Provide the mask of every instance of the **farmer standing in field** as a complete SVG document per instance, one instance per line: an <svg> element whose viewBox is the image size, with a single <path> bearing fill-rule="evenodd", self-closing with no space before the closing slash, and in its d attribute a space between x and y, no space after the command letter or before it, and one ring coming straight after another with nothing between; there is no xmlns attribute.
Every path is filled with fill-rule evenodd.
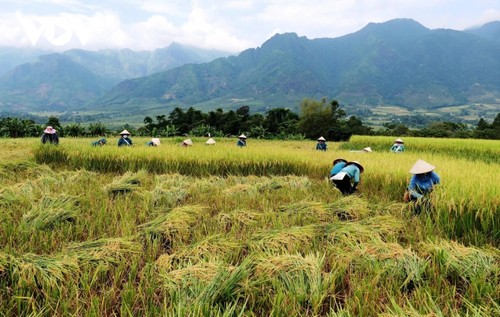
<svg viewBox="0 0 500 317"><path fill-rule="evenodd" d="M247 137L243 134L242 134L238 137L237 146L241 148L241 147L245 147L246 145L246 141Z"/></svg>
<svg viewBox="0 0 500 317"><path fill-rule="evenodd" d="M404 142L402 139L399 138L395 140L395 142L390 149L390 151L396 153L400 153L405 151Z"/></svg>
<svg viewBox="0 0 500 317"><path fill-rule="evenodd" d="M357 161L350 161L352 162L347 162L345 167L341 169L341 171L331 178L336 187L340 190L343 195L348 195L352 194L357 190L357 186L360 181L360 175L364 170L363 166Z"/></svg>
<svg viewBox="0 0 500 317"><path fill-rule="evenodd" d="M422 208L430 209L430 200L429 195L432 191L435 185L440 184L440 178L438 174L434 172L435 166L432 165L424 161L419 159L412 167L409 172L413 174L408 187L408 191L409 197L406 199L413 203L414 211L415 214L419 214L422 210Z"/></svg>
<svg viewBox="0 0 500 317"><path fill-rule="evenodd" d="M133 142L131 141L133 140L128 137L131 135L127 130L124 130L120 133L121 137L118 142L118 145L119 147L124 146L132 146Z"/></svg>
<svg viewBox="0 0 500 317"><path fill-rule="evenodd" d="M330 172L329 178L331 178L341 171L346 165L347 162L348 161L342 158L338 158L333 161L333 166Z"/></svg>
<svg viewBox="0 0 500 317"><path fill-rule="evenodd" d="M44 134L42 135L41 140L42 144L51 144L58 145L59 141L58 134L57 136L57 131L51 126L47 126L45 130L44 129Z"/></svg>
<svg viewBox="0 0 500 317"><path fill-rule="evenodd" d="M316 150L326 151L327 149L326 139L322 136L316 140L318 141L318 142L316 146Z"/></svg>

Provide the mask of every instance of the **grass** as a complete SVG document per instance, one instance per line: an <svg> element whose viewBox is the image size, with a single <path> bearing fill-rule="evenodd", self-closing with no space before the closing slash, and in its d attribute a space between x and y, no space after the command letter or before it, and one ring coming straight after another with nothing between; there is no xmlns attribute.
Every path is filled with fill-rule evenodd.
<svg viewBox="0 0 500 317"><path fill-rule="evenodd" d="M498 249L498 184L477 178L472 165L493 179L499 179L498 164L489 159L452 154L416 149L393 158L392 152L352 153L333 143L325 154L314 151L314 142L279 142L250 140L246 149L238 149L232 140L220 140L215 147L206 147L200 138L191 148L178 147L178 139L162 140L162 146L152 150L134 138L137 147L123 149L115 147L92 148L86 139L63 139L60 146L38 148L38 140L22 140L23 146L36 150L32 159L0 163L0 208L0 315L129 316L419 316L494 316L500 314L500 253ZM413 217L400 199L409 177L408 170L418 157L435 164L443 182L433 194L434 210ZM339 157L360 161L365 168L358 195L344 197L325 180L333 159ZM481 147L471 146L479 154Z"/></svg>

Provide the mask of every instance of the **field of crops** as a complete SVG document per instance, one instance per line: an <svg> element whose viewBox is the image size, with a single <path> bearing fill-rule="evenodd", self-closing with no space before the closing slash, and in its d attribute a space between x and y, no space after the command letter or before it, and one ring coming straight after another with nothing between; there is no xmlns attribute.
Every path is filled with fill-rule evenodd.
<svg viewBox="0 0 500 317"><path fill-rule="evenodd" d="M388 153L393 138L355 137L347 144L330 144L327 152L314 151L315 142L249 140L246 148L237 148L234 139L222 139L214 146L206 146L201 138L190 148L179 147L180 139L162 139L161 147L147 148L146 139L134 138L135 147L119 148L112 145L94 149L88 139L61 139L61 146L39 146L37 139L1 140L0 179L0 316L9 316L394 316L500 316L500 160L500 141L405 139L408 152L401 154ZM401 198L409 178L408 170L420 157L436 166L443 183L433 193L433 210L413 216ZM357 194L345 198L325 180L333 160L338 157L360 161L365 168ZM349 152L371 146L375 153Z"/></svg>

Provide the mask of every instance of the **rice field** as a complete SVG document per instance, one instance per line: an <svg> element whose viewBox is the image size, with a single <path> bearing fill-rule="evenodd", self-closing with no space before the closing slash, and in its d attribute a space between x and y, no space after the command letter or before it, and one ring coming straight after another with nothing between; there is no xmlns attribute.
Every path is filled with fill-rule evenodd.
<svg viewBox="0 0 500 317"><path fill-rule="evenodd" d="M246 148L237 148L234 139L220 139L215 146L206 146L203 139L195 139L192 147L179 147L180 139L162 139L162 145L156 148L145 147L147 139L133 138L135 147L120 148L110 145L99 148L90 147L90 139L62 139L60 147L38 146L39 139L0 140L0 146L10 149L0 160L0 316L401 316L500 316L500 267L499 166L500 142L484 143L474 140L405 140L407 152L403 154L388 153L393 138L375 137L369 138L353 137L348 144L330 143L327 152L314 151L315 142L249 140ZM443 183L433 192L433 210L414 217L401 198L409 178L408 170L419 157L435 165ZM338 157L360 161L365 168L357 195L344 197L325 180L333 159ZM370 145L375 153L349 152Z"/></svg>

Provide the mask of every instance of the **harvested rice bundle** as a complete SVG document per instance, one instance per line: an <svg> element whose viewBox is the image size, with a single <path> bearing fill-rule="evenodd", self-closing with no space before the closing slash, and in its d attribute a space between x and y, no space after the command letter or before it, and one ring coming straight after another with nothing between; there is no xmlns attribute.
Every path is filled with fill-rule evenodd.
<svg viewBox="0 0 500 317"><path fill-rule="evenodd" d="M169 211L146 223L139 226L139 229L142 230L142 235L150 239L160 239L165 246L170 248L173 240L182 241L187 241L191 234L192 228L207 212L207 208L199 205L187 205L185 206L177 207Z"/></svg>
<svg viewBox="0 0 500 317"><path fill-rule="evenodd" d="M271 253L294 252L301 250L306 250L310 248L317 235L317 227L311 224L310 226L294 227L279 229L275 229L253 235L249 242L249 248L253 251L262 251Z"/></svg>
<svg viewBox="0 0 500 317"><path fill-rule="evenodd" d="M283 186L278 177L274 177L276 178L263 178L263 180L262 181L255 184L256 190L259 192L263 192L267 191L276 190L282 188Z"/></svg>
<svg viewBox="0 0 500 317"><path fill-rule="evenodd" d="M80 273L80 269L75 258L70 256L62 255L51 256L37 255L29 253L18 256L14 256L0 253L0 272L7 272L10 277L9 281L12 283L11 287L27 287L37 291L63 287L68 281L75 280Z"/></svg>
<svg viewBox="0 0 500 317"><path fill-rule="evenodd" d="M127 193L132 191L140 187L142 182L144 181L147 176L147 172L143 170L136 173L131 172L127 172L123 175L113 179L113 182L103 188L110 194L114 196Z"/></svg>
<svg viewBox="0 0 500 317"><path fill-rule="evenodd" d="M250 184L237 184L224 190L223 193L230 196L233 195L237 195L243 193L253 195L258 193L258 191L255 186L254 186Z"/></svg>
<svg viewBox="0 0 500 317"><path fill-rule="evenodd" d="M260 211L248 210L244 210L238 209L232 211L228 213L221 213L216 216L216 220L225 228L226 232L232 229L239 230L249 227L257 223L265 217L264 213Z"/></svg>
<svg viewBox="0 0 500 317"><path fill-rule="evenodd" d="M30 209L37 196L36 189L29 183L22 183L7 187L0 190L0 206L7 206L11 207L15 205L21 205L25 209Z"/></svg>
<svg viewBox="0 0 500 317"><path fill-rule="evenodd" d="M310 223L319 222L330 221L334 219L335 215L328 209L328 205L321 202L313 201L302 201L295 203L284 206L279 207L279 211L299 218L306 222Z"/></svg>
<svg viewBox="0 0 500 317"><path fill-rule="evenodd" d="M181 267L185 263L197 263L198 261L215 260L215 259L224 261L226 263L230 263L235 261L239 258L243 246L242 243L223 235L212 235L189 246L185 247L170 255L163 255L161 263L163 268L169 270L173 269L174 265L180 263Z"/></svg>
<svg viewBox="0 0 500 317"><path fill-rule="evenodd" d="M127 254L139 253L142 249L140 244L132 240L132 238L106 238L97 240L71 244L65 247L63 251L66 254L76 257L80 263L94 265L103 264L107 265L116 263L125 258Z"/></svg>
<svg viewBox="0 0 500 317"><path fill-rule="evenodd" d="M172 187L168 189L156 186L150 193L151 201L152 205L156 207L162 206L170 208L177 206L183 203L189 196L188 191L184 188Z"/></svg>
<svg viewBox="0 0 500 317"><path fill-rule="evenodd" d="M432 262L436 264L442 270L452 279L456 281L459 279L467 283L473 280L479 280L493 282L496 286L500 281L500 253L496 250L492 250L471 246L467 247L457 242L442 240L421 243L420 248L423 252L423 256L429 256Z"/></svg>
<svg viewBox="0 0 500 317"><path fill-rule="evenodd" d="M358 220L367 217L370 213L370 209L368 208L368 204L367 200L361 198L354 195L344 196L340 198L334 202L327 205L326 208L331 211L336 215L339 220L343 221L347 221Z"/></svg>
<svg viewBox="0 0 500 317"><path fill-rule="evenodd" d="M219 262L207 261L209 262L204 261L194 264L188 264L187 266L174 270L168 271L168 273L164 273L159 275L161 279L165 282L166 286L169 287L175 286L178 287L180 283L184 287L188 287L192 283L196 281L200 281L206 283L208 283L214 279L220 271L227 268L223 263ZM159 267L161 272L165 270L162 262L160 257L156 263Z"/></svg>
<svg viewBox="0 0 500 317"><path fill-rule="evenodd" d="M66 195L62 195L54 198L50 197L44 197L27 213L23 217L23 222L27 225L39 230L52 229L58 224L68 222L75 222L80 212L78 197Z"/></svg>
<svg viewBox="0 0 500 317"><path fill-rule="evenodd" d="M252 280L252 292L259 297L266 297L269 293L274 294L281 293L287 298L288 306L295 306L295 309L300 309L305 307L312 311L312 315L318 315L325 298L328 294L332 294L335 283L332 275L323 272L324 264L324 255L316 254L306 254L305 256L298 254L292 254L270 255L264 254L257 257L256 263Z"/></svg>
<svg viewBox="0 0 500 317"><path fill-rule="evenodd" d="M226 187L227 181L227 179L223 177L217 176L210 176L210 177L198 179L192 179L191 182L190 191L203 193L207 193L217 191L221 189L222 188Z"/></svg>

